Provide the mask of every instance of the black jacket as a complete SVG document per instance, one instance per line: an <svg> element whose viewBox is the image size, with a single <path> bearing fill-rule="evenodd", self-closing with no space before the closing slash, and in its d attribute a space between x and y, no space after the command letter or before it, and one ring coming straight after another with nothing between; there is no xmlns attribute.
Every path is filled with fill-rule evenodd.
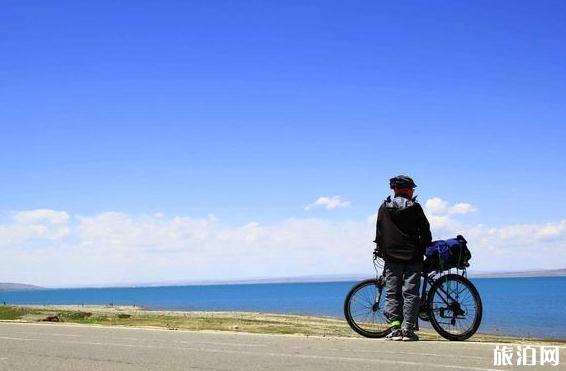
<svg viewBox="0 0 566 371"><path fill-rule="evenodd" d="M376 248L385 260L398 261L418 261L423 259L424 248L432 243L432 239L429 223L420 204L415 201L402 197L396 197L392 200L389 196L379 208L376 226L376 237L374 242L377 244Z"/></svg>

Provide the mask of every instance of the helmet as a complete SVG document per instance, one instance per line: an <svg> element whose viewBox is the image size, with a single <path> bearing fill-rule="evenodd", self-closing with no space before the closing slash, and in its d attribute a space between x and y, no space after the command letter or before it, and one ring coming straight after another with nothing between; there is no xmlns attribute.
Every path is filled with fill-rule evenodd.
<svg viewBox="0 0 566 371"><path fill-rule="evenodd" d="M418 186L414 183L413 179L405 175L400 175L390 179L390 187L391 189L398 188L414 188Z"/></svg>

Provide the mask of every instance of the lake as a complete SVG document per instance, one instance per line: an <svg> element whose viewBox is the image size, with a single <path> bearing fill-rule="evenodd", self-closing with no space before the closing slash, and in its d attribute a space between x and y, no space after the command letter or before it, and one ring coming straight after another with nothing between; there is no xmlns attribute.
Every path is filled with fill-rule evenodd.
<svg viewBox="0 0 566 371"><path fill-rule="evenodd" d="M0 303L13 304L97 304L138 305L148 309L224 311L251 311L317 315L343 318L343 301L348 291L356 282L321 282L313 283L234 284L230 285L178 286L149 287L57 289L29 291L0 292ZM566 323L562 320L566 312L566 277L535 277L531 278L484 278L472 279L482 296L484 315L479 332L493 334L527 336L560 339L566 339Z"/></svg>

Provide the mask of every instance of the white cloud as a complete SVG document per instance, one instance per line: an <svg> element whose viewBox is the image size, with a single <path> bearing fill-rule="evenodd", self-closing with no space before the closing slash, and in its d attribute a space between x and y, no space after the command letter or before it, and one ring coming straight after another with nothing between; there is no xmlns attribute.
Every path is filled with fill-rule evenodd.
<svg viewBox="0 0 566 371"><path fill-rule="evenodd" d="M439 215L466 214L471 213L477 211L475 207L468 203L458 203L454 205L450 205L447 201L445 201L438 197L434 197L426 201L425 206L427 212L432 215Z"/></svg>
<svg viewBox="0 0 566 371"><path fill-rule="evenodd" d="M11 215L11 222L6 224L0 224L0 246L12 246L33 240L49 240L53 241L63 239L72 232L68 224L70 219L69 214L63 211L58 211L46 209L38 209L16 212Z"/></svg>
<svg viewBox="0 0 566 371"><path fill-rule="evenodd" d="M371 257L373 246L375 216L370 220L333 221L315 218L292 218L269 224L251 222L240 225L229 225L213 216L198 218L158 214L146 215L106 212L91 216L72 216L62 211L35 210L15 213L7 223L0 225L0 252L3 263L1 280L56 286L91 284L104 285L122 283L169 281L178 280L225 279L343 273L372 273ZM566 220L549 223L515 224L497 227L463 222L465 214L449 211L453 206L446 204L428 215L435 239L449 238L462 233L468 240L473 256L471 269L480 270L554 268L562 268L566 251Z"/></svg>
<svg viewBox="0 0 566 371"><path fill-rule="evenodd" d="M18 223L22 224L40 222L45 222L49 224L66 224L69 220L70 217L69 214L63 211L59 211L48 209L37 209L35 210L31 210L18 212L14 214L13 219Z"/></svg>
<svg viewBox="0 0 566 371"><path fill-rule="evenodd" d="M322 196L312 203L306 206L304 210L309 210L318 207L323 207L327 209L332 209L349 207L351 203L348 201L344 200L339 196L326 197Z"/></svg>

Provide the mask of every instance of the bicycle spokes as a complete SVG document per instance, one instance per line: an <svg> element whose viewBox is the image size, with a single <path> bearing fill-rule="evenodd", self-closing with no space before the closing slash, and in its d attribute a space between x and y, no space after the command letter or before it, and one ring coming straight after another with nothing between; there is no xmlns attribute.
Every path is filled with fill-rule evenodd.
<svg viewBox="0 0 566 371"><path fill-rule="evenodd" d="M468 286L458 280L441 279L441 283L432 294L431 312L434 317L437 324L444 330L451 334L457 335L465 333L473 327L476 319L477 309L477 304L474 296Z"/></svg>
<svg viewBox="0 0 566 371"><path fill-rule="evenodd" d="M378 280L370 280L356 286L349 295L345 304L345 313L348 320L353 328L364 336L374 336L372 337L384 336L389 328L388 322L384 314L385 297L383 287L383 282Z"/></svg>

